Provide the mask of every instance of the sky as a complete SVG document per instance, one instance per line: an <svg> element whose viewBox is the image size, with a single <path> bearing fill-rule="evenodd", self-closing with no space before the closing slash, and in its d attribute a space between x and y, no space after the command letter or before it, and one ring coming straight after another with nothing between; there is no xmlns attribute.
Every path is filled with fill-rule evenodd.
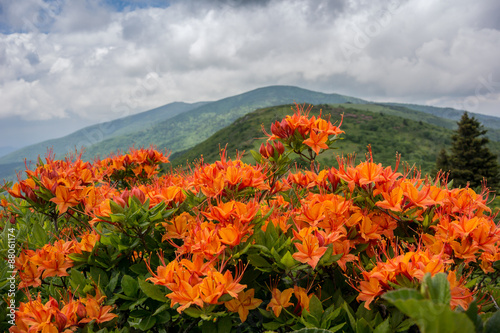
<svg viewBox="0 0 500 333"><path fill-rule="evenodd" d="M0 0L0 146L17 147L68 134L79 128L144 111L175 101L191 102L215 100L269 85L291 85L327 93L338 93L374 101L413 103L457 108L473 112L500 116L500 0L397 0L393 1L371 0L177 0Z"/></svg>

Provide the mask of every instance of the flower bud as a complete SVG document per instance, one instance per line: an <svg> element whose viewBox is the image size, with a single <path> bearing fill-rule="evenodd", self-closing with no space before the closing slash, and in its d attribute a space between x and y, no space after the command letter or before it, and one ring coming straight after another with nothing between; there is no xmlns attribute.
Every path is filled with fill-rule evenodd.
<svg viewBox="0 0 500 333"><path fill-rule="evenodd" d="M62 332L66 326L67 322L67 317L62 313L58 311L55 315L55 323L57 327L59 332Z"/></svg>
<svg viewBox="0 0 500 333"><path fill-rule="evenodd" d="M139 189L137 188L133 188L131 192L131 195L137 197L141 203L144 203L146 200L145 194Z"/></svg>
<svg viewBox="0 0 500 333"><path fill-rule="evenodd" d="M318 244L321 248L325 243L325 238L317 229L315 232L315 235L318 240Z"/></svg>
<svg viewBox="0 0 500 333"><path fill-rule="evenodd" d="M278 153L278 156L280 156L284 153L285 149L283 143L280 141L276 141L274 144L274 146Z"/></svg>
<svg viewBox="0 0 500 333"><path fill-rule="evenodd" d="M273 157L274 155L274 149L273 145L268 142L266 144L266 148L268 157Z"/></svg>
<svg viewBox="0 0 500 333"><path fill-rule="evenodd" d="M267 158L268 157L266 147L264 143L262 143L259 149L259 152L263 158Z"/></svg>
<svg viewBox="0 0 500 333"><path fill-rule="evenodd" d="M76 313L79 318L83 318L86 317L86 309L84 305L80 302L79 302L77 306L77 308Z"/></svg>

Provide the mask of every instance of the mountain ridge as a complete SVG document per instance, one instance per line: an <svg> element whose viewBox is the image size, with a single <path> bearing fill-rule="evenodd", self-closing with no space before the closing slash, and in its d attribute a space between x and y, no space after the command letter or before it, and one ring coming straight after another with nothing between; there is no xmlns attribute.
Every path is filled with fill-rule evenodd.
<svg viewBox="0 0 500 333"><path fill-rule="evenodd" d="M331 93L324 93L292 86L276 85L259 88L236 95L209 102L186 103L176 102L106 123L89 126L62 138L49 140L17 150L0 158L0 169L20 163L25 159L35 161L38 156L43 156L48 147L53 147L57 157L62 158L65 153L81 147L80 143L87 143L84 158L89 160L99 156L103 157L119 150L123 151L134 145L137 147L153 145L160 149L166 149L173 153L185 151L207 139L217 131L227 126L244 115L261 108L293 103L318 105L325 104L350 104L363 105L368 109L389 106L384 111L415 120L432 123L447 128L453 128L457 123L453 120L442 118L450 114L450 109L412 104L396 103L376 103L354 97ZM489 138L500 142L500 124L498 129L491 129L487 126ZM491 119L484 125L500 123L500 118L489 116ZM451 109L454 117L464 111ZM6 174L5 170L0 170L0 174ZM469 113L474 116L479 114Z"/></svg>

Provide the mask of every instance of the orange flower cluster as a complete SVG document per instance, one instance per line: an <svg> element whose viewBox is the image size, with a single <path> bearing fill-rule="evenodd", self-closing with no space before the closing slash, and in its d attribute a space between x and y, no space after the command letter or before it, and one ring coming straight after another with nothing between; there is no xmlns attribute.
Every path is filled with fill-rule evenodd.
<svg viewBox="0 0 500 333"><path fill-rule="evenodd" d="M304 110L304 105L298 105L297 103L295 113L291 116L287 115L281 122L276 121L271 127L271 131L272 135L269 135L268 141L277 140L283 140L286 144L290 145L295 136L296 137L300 136L302 138L301 143L308 146L317 154L319 154L321 149L327 149L330 147L327 144L330 135L336 136L345 132L340 129L341 123L338 127L330 123L331 122L321 118L321 114L317 119L315 116L309 117L309 114L312 107L310 107Z"/></svg>
<svg viewBox="0 0 500 333"><path fill-rule="evenodd" d="M201 192L206 196L210 198L214 198L218 196L226 196L230 193L242 191L246 189L265 190L270 187L266 182L267 177L262 167L254 166L244 163L238 158L235 160L227 159L224 151L221 155L221 160L209 165L202 165L194 171L192 181L196 192Z"/></svg>
<svg viewBox="0 0 500 333"><path fill-rule="evenodd" d="M138 178L144 178L146 179L158 174L158 165L161 163L169 163L168 157L152 148L146 149L139 149L131 148L128 154L116 155L96 162L95 164L101 177L115 180L121 176L124 176L127 181L133 181ZM133 171L130 175L127 171Z"/></svg>
<svg viewBox="0 0 500 333"><path fill-rule="evenodd" d="M267 310L272 310L275 316L279 317L283 309L284 309L295 304L290 301L294 295L297 301L295 311L300 312L305 309L305 310L309 311L309 306L310 300L314 294L312 293L308 295L308 290L302 287L294 286L294 288L289 288L282 291L274 287L271 291L272 297L270 301L267 306Z"/></svg>
<svg viewBox="0 0 500 333"><path fill-rule="evenodd" d="M362 272L363 278L359 284L359 292L358 301L365 301L365 308L369 309L370 304L377 297L381 295L385 292L394 288L394 285L400 285L400 278L406 279L409 282L415 281L422 282L425 274L430 273L433 277L436 273L447 272L451 290L451 297L450 306L454 308L460 305L463 309L467 309L469 304L473 300L472 293L466 288L463 280L457 281L456 276L456 272L450 269L450 264L453 261L445 261L442 255L434 255L428 250L419 250L413 251L409 251L404 254L398 255L393 258L388 258L384 261L380 260L376 262L376 266L368 272Z"/></svg>
<svg viewBox="0 0 500 333"><path fill-rule="evenodd" d="M50 297L49 301L44 304L39 296L34 300L20 304L19 309L16 313L15 326L11 327L9 333L28 333L33 332L56 333L61 332L70 333L92 321L97 323L101 323L109 321L118 316L109 312L114 308L102 305L104 298L98 294L94 297L88 294L86 298L76 300L72 300L59 304L54 298Z"/></svg>
<svg viewBox="0 0 500 333"><path fill-rule="evenodd" d="M237 271L234 278L230 270L227 270L223 273L214 266L214 261L205 261L202 256L194 255L192 260L185 259L172 261L166 265L163 260L163 265L158 266L156 274L151 271L153 277L146 279L154 283L166 287L172 292L166 295L171 301L171 306L180 305L176 310L180 313L192 305L197 305L202 308L206 304L222 304L221 297L227 294L235 298L245 289L246 285L239 284L243 271L239 276Z"/></svg>
<svg viewBox="0 0 500 333"><path fill-rule="evenodd" d="M73 262L68 256L74 253L91 252L96 244L99 240L100 236L94 232L90 233L82 234L80 243L74 240L70 241L59 240L53 244L47 244L40 249L32 250L23 250L16 260L16 269L18 270L21 281L18 288L23 289L29 287L37 287L42 284L42 280L48 277L57 276L61 277L69 275L67 269L73 267Z"/></svg>

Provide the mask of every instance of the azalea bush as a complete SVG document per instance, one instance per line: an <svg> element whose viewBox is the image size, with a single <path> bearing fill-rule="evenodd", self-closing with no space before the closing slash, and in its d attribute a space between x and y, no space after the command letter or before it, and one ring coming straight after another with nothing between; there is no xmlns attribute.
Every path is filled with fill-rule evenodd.
<svg viewBox="0 0 500 333"><path fill-rule="evenodd" d="M500 230L494 221L495 215L487 205L489 193L485 187L479 194L469 188L448 188L445 174L432 179L411 168L377 164L370 154L359 163L354 156L338 156L338 167L324 168L317 162L317 155L331 152L342 133L341 121L308 116L310 109L297 104L293 113L264 131L268 138L254 155L256 165L244 164L238 156L231 160L223 150L218 161L212 164L200 161L189 167L159 174L160 165L168 163L168 154L152 149L136 149L101 160L85 163L78 154L60 161L49 155L15 184L6 184L1 195L1 248L3 260L0 264L2 297L0 307L1 330L12 332L285 332L415 332L419 331L496 332L500 324L499 304L500 300Z"/></svg>

